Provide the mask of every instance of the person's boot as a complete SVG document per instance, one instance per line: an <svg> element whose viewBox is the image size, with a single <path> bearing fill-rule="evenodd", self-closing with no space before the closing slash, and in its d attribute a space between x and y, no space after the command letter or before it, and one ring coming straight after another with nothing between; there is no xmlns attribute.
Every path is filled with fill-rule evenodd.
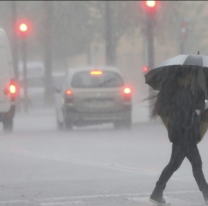
<svg viewBox="0 0 208 206"><path fill-rule="evenodd" d="M203 195L206 205L208 205L208 190L204 190L206 191L202 191Z"/></svg>
<svg viewBox="0 0 208 206"><path fill-rule="evenodd" d="M163 197L163 192L159 191L161 192L157 192L155 189L150 197L150 201L157 205L164 206L168 206L171 204L167 202L166 202L164 198Z"/></svg>

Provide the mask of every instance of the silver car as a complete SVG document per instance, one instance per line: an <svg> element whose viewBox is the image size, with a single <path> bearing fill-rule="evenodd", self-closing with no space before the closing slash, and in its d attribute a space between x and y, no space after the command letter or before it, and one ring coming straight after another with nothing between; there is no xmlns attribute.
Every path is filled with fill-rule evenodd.
<svg viewBox="0 0 208 206"><path fill-rule="evenodd" d="M125 127L126 128L131 128L131 117L132 103L131 99L132 93L131 88L126 86L122 77L118 69L109 67L100 69L82 68L71 69L66 76L61 87L62 88L56 88L55 94L57 125L59 129L65 128L68 129L72 129L73 125L76 126L82 126L96 124L109 123L113 123L115 128Z"/></svg>

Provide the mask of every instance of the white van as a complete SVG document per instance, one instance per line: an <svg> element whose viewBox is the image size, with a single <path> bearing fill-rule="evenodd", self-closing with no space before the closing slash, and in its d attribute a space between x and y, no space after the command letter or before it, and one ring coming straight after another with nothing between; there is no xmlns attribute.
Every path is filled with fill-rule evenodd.
<svg viewBox="0 0 208 206"><path fill-rule="evenodd" d="M13 120L15 113L15 103L16 97L18 93L18 86L15 80L11 54L8 41L6 34L3 29L0 28L0 120L3 124L3 129L6 133L13 130Z"/></svg>

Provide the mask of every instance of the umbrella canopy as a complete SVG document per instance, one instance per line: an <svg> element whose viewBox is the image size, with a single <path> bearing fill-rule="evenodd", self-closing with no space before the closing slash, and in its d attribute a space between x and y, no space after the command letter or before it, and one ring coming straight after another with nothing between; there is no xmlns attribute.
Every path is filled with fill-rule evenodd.
<svg viewBox="0 0 208 206"><path fill-rule="evenodd" d="M208 75L208 56L198 55L188 54L190 55L180 55L166 60L148 72L145 76L145 82L149 85L155 90L160 90L160 89L165 81L169 79L173 79L173 77L178 69L185 69L196 70L197 72L197 80L200 86L205 90L206 97L207 99L207 95Z"/></svg>

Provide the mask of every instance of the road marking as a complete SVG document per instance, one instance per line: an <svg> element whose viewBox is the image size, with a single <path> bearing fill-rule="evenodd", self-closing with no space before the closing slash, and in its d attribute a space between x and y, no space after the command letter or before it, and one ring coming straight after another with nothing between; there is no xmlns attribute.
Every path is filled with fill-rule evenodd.
<svg viewBox="0 0 208 206"><path fill-rule="evenodd" d="M165 199L169 200L168 202L172 202L171 200L174 200L181 203L191 205L200 206L203 204L194 203L189 201L185 201L180 199L170 197L164 196ZM136 197L132 198L128 198L128 200L133 201L144 203L150 202L149 201L149 197ZM167 193L165 194L172 194L181 193L183 192L169 192ZM188 191L184 191L183 193L189 193ZM193 191L194 193L197 191Z"/></svg>
<svg viewBox="0 0 208 206"><path fill-rule="evenodd" d="M29 200L7 200L5 201L0 201L0 205L3 204L13 204L18 203L16 204L21 203L27 203L31 201Z"/></svg>
<svg viewBox="0 0 208 206"><path fill-rule="evenodd" d="M180 199L169 197L165 196L167 197L163 197L168 200L170 201L166 201L168 202L172 202L171 200L173 200L177 202L182 203L188 205L186 204L190 205L201 206L202 204L195 203L187 201L182 200ZM134 198L128 198L128 200L142 203L146 203L148 202L149 204L150 200L149 202L149 197L138 197Z"/></svg>
<svg viewBox="0 0 208 206"><path fill-rule="evenodd" d="M138 197L142 196L151 195L151 193L147 192L143 192L145 193L141 193L123 194L119 194L101 195L94 195L80 196L64 197L50 198L34 199L33 202L41 202L41 204L48 203L46 202L63 201L77 200L88 199L105 198L125 197L132 196L140 196ZM32 201L28 199L29 200L14 200L0 201L0 204L10 204L14 205L16 203L28 203ZM165 194L184 194L195 193L199 193L199 191L180 191L174 192L174 191L172 192L165 192Z"/></svg>
<svg viewBox="0 0 208 206"><path fill-rule="evenodd" d="M5 151L1 150L1 152L11 153L21 155L34 157L38 158L51 160L55 161L59 161L71 163L76 164L84 165L98 167L109 169L122 171L126 172L139 173L145 175L149 174L147 175L153 176L158 175L158 173L153 171L150 172L149 170L142 169L130 167L119 165L113 164L109 164L93 162L81 160L74 159L70 158L70 159L58 156L53 156L41 155L37 153L33 153L25 151L13 149L9 150L11 151Z"/></svg>
<svg viewBox="0 0 208 206"><path fill-rule="evenodd" d="M135 198L129 198L127 199L131 201L142 202L149 202L149 197L137 197Z"/></svg>
<svg viewBox="0 0 208 206"><path fill-rule="evenodd" d="M91 166L95 167L99 167L107 169L116 170L125 172L138 173L144 175L153 176L157 176L160 174L159 172L148 169L144 169L131 167L123 165L115 164L108 164L104 163L94 162L83 160L76 159L72 158L67 158L60 156L51 156L43 155L38 153L34 153L22 150L14 149L14 148L9 151L7 151L1 150L0 152L4 152L16 154L21 155L34 157L44 159L55 161L67 162L69 163L83 165ZM175 174L171 177L176 180L188 182L192 182L194 181L192 177L188 176L184 176Z"/></svg>
<svg viewBox="0 0 208 206"><path fill-rule="evenodd" d="M38 205L43 206L53 206L64 205L65 206L73 204L73 205L80 204L84 204L84 202L80 201L74 201L72 202L57 202L45 203L41 203Z"/></svg>
<svg viewBox="0 0 208 206"><path fill-rule="evenodd" d="M194 203L192 202L179 199L170 197L165 197L165 199L169 199L170 201L173 200L174 200L181 203L185 204L198 206L202 206L202 204Z"/></svg>

